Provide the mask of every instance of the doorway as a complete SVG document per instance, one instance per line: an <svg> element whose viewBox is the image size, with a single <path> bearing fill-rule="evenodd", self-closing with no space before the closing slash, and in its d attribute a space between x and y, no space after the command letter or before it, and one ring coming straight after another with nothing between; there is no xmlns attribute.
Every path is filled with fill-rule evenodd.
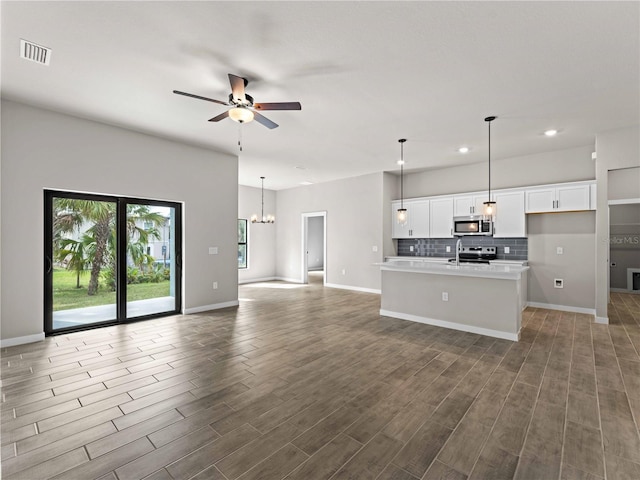
<svg viewBox="0 0 640 480"><path fill-rule="evenodd" d="M311 281L324 285L326 281L326 212L315 212L313 213L302 213L302 220L302 283L307 284Z"/></svg>
<svg viewBox="0 0 640 480"><path fill-rule="evenodd" d="M611 201L609 207L609 249L609 269L610 292L640 294L640 202L636 203L635 199L625 201Z"/></svg>
<svg viewBox="0 0 640 480"><path fill-rule="evenodd" d="M181 207L180 203L69 192L45 191L44 288L44 330L47 335L56 334L179 313L181 308Z"/></svg>

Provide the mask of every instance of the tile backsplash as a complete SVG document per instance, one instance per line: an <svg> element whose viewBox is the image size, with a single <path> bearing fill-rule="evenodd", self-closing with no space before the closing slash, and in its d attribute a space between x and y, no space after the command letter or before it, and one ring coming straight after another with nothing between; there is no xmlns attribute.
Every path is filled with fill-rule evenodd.
<svg viewBox="0 0 640 480"><path fill-rule="evenodd" d="M430 238L428 239L398 239L398 256L407 256L440 257L451 258L455 257L455 250L457 238L446 238L438 239ZM497 259L525 261L528 260L528 238L498 238L482 236L468 236L462 237L462 245L467 246L473 245L490 246L497 246ZM510 252L505 254L504 247L509 247ZM446 246L450 246L450 252L446 252Z"/></svg>

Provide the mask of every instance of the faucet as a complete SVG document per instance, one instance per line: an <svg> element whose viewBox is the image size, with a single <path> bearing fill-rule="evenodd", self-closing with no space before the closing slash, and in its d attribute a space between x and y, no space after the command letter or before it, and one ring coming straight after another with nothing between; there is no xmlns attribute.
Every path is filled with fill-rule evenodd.
<svg viewBox="0 0 640 480"><path fill-rule="evenodd" d="M456 245L456 266L459 266L459 257L461 245L461 238L458 238Z"/></svg>

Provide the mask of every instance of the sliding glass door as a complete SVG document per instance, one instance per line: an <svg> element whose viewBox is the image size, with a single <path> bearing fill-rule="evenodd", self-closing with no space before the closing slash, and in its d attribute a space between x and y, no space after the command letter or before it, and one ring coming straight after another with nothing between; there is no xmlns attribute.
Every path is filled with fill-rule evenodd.
<svg viewBox="0 0 640 480"><path fill-rule="evenodd" d="M45 333L52 334L178 313L181 301L181 250L181 204L167 202L64 192L46 191L45 199Z"/></svg>

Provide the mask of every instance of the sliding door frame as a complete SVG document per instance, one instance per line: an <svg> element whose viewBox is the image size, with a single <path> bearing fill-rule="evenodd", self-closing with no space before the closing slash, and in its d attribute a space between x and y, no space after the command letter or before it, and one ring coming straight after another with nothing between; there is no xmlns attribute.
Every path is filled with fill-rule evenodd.
<svg viewBox="0 0 640 480"><path fill-rule="evenodd" d="M129 197L51 190L44 190L44 280L44 327L45 335L50 336L79 331L173 315L180 314L182 310L182 204L178 202ZM53 202L54 198L80 199L115 203L116 209L116 286L116 304L117 318L90 324L53 329L53 320ZM127 254L126 243L128 239L126 230L127 218L127 208L128 204L169 207L174 209L174 220L173 232L174 236L175 274L175 301L173 310L127 318Z"/></svg>

